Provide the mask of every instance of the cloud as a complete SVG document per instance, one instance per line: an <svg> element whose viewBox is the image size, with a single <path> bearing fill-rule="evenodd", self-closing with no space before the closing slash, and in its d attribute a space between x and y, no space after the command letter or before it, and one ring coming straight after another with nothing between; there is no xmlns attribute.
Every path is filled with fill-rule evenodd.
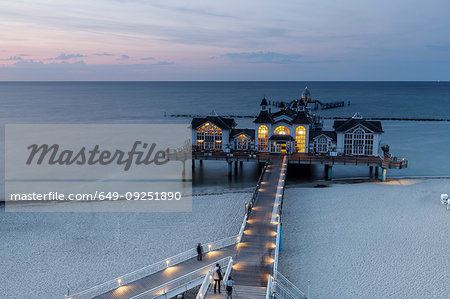
<svg viewBox="0 0 450 299"><path fill-rule="evenodd" d="M141 58L139 59L145 61L154 60L154 57L142 57L144 58Z"/></svg>
<svg viewBox="0 0 450 299"><path fill-rule="evenodd" d="M130 56L123 54L122 56L121 54L121 59L124 60L129 60L130 58Z"/></svg>
<svg viewBox="0 0 450 299"><path fill-rule="evenodd" d="M176 63L173 62L159 61L161 62L158 62L154 65L172 65Z"/></svg>
<svg viewBox="0 0 450 299"><path fill-rule="evenodd" d="M257 52L249 52L229 53L219 56L214 56L210 59L216 59L225 57L231 59L240 60L244 60L250 63L264 63L283 64L296 63L300 63L304 62L301 59L305 56L301 54L286 54L274 52L267 52L259 51Z"/></svg>
<svg viewBox="0 0 450 299"><path fill-rule="evenodd" d="M0 80L30 80L34 81L39 80L43 81L76 80L86 81L95 80L113 80L140 81L161 79L161 74L165 74L163 79L170 79L170 74L178 72L174 68L165 66L173 64L173 62L129 64L120 63L112 64L86 64L83 60L71 62L69 61L53 61L43 60L39 61L24 60L18 61L11 65L0 67Z"/></svg>
<svg viewBox="0 0 450 299"><path fill-rule="evenodd" d="M22 60L17 62L13 65L15 68L32 69L38 68L57 69L62 67L67 68L83 67L87 65L84 61L80 61L72 63L66 62L67 61L57 62L45 63L41 61Z"/></svg>
<svg viewBox="0 0 450 299"><path fill-rule="evenodd" d="M17 56L12 56L8 58L6 58L0 59L0 61L20 61L23 59L19 56L23 56L21 55Z"/></svg>
<svg viewBox="0 0 450 299"><path fill-rule="evenodd" d="M94 53L91 55L100 56L115 56L115 54L105 52L103 53Z"/></svg>
<svg viewBox="0 0 450 299"><path fill-rule="evenodd" d="M68 54L62 53L58 56L53 58L49 58L46 60L68 60L76 58L79 58L88 57L87 55L77 54Z"/></svg>

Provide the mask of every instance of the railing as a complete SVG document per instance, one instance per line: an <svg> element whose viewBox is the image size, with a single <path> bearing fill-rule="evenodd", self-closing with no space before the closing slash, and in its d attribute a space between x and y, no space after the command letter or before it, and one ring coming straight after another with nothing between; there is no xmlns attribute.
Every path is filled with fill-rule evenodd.
<svg viewBox="0 0 450 299"><path fill-rule="evenodd" d="M333 164L337 163L346 165L347 164L375 166L378 166L386 168L398 168L400 169L407 168L409 161L404 158L393 157L392 159L379 156L351 154L343 154L342 152L332 151L322 153L318 152L300 153L295 153L289 154L291 161L306 164ZM269 153L256 152L251 154L237 152L227 153L221 151L201 152L195 151L191 154L193 159L204 159L221 160L226 159L255 160L267 160L271 157Z"/></svg>
<svg viewBox="0 0 450 299"><path fill-rule="evenodd" d="M274 287L272 291L276 294L276 297L282 299L294 299L307 298L303 292L284 276L280 273L278 271L276 280L274 282Z"/></svg>
<svg viewBox="0 0 450 299"><path fill-rule="evenodd" d="M257 182L256 187L254 191L250 200L246 201L245 205L246 207L245 215L243 220L237 237L236 238L238 243L242 240L243 232L244 232L248 217L253 207L256 203L257 196L261 187L261 185L264 175L269 163L269 161L267 161L264 166L262 170L259 178Z"/></svg>
<svg viewBox="0 0 450 299"><path fill-rule="evenodd" d="M72 299L91 298L115 289L120 286L123 286L145 277L163 270L170 266L173 266L197 256L197 251L195 247L191 249L155 263L140 269L124 275L117 278L98 285L88 289L69 296L66 295L65 298ZM227 238L221 239L214 242L208 243L206 245L205 253L233 245L239 242L237 236L233 236Z"/></svg>
<svg viewBox="0 0 450 299"><path fill-rule="evenodd" d="M212 271L210 268L206 274L204 278L198 293L197 294L196 299L200 299L204 298L209 287L212 279Z"/></svg>
<svg viewBox="0 0 450 299"><path fill-rule="evenodd" d="M91 298L108 292L120 287L131 283L135 281L163 270L170 266L173 266L180 263L195 257L197 253L196 247L166 259L160 261L153 264L132 272L121 276L117 278L103 283L83 291L70 295L65 296L66 299L74 299ZM263 177L269 162L267 161L264 166L251 199L246 202L247 209L239 231L238 235L233 236L210 243L204 244L205 249L205 253L234 245L240 242L242 238L250 211L248 208L255 205L257 196L260 188Z"/></svg>
<svg viewBox="0 0 450 299"><path fill-rule="evenodd" d="M272 298L273 291L272 290L273 282L273 278L269 274L266 290L266 297L264 298L268 299Z"/></svg>
<svg viewBox="0 0 450 299"><path fill-rule="evenodd" d="M168 299L196 286L202 284L205 271L208 270L206 274L211 273L217 262L220 266L225 268L229 263L231 256L223 258L218 261L186 274L180 277L154 288L132 297L129 299L154 298L163 298Z"/></svg>
<svg viewBox="0 0 450 299"><path fill-rule="evenodd" d="M224 282L227 282L231 272L233 263L233 259L231 257L226 268L226 271L224 276L223 279Z"/></svg>
<svg viewBox="0 0 450 299"><path fill-rule="evenodd" d="M196 299L200 299L204 298L209 288L209 287L213 282L213 268L211 268L206 274L204 278L198 293L197 294ZM223 277L223 282L227 281L229 276L232 269L233 260L232 257L227 257L229 258L228 263L225 267L221 266L221 267L226 269L225 274Z"/></svg>

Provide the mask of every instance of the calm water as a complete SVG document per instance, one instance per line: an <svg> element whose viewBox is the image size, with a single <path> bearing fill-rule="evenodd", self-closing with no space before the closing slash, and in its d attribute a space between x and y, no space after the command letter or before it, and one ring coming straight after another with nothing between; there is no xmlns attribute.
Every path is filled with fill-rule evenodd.
<svg viewBox="0 0 450 299"><path fill-rule="evenodd" d="M207 114L213 109L219 114L257 115L261 98L265 96L270 100L290 100L299 97L306 83L314 98L327 102L339 100L350 101L351 105L346 107L318 112L324 116L352 116L356 111L368 117L450 118L450 82L263 82L0 82L0 125L15 123L151 123L160 122L189 122L189 119L164 118L164 114ZM226 176L226 164L222 163L204 163L203 169L197 168L195 175L195 186L209 186L240 185L251 186L255 182L258 171L256 165L246 165L239 171L239 175L230 182ZM249 126L251 120L235 119L241 127ZM313 169L310 177L317 177L317 171ZM4 148L2 135L0 149ZM309 174L309 169L301 171Z"/></svg>

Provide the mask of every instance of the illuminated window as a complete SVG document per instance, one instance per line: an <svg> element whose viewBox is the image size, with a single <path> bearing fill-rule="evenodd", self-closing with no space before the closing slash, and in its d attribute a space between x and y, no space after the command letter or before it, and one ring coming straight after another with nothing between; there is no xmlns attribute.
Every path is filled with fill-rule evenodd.
<svg viewBox="0 0 450 299"><path fill-rule="evenodd" d="M280 126L275 129L274 134L287 135L290 133L288 129L284 126Z"/></svg>
<svg viewBox="0 0 450 299"><path fill-rule="evenodd" d="M197 146L202 149L214 150L218 150L222 149L222 130L218 127L208 122L202 126L197 129Z"/></svg>
<svg viewBox="0 0 450 299"><path fill-rule="evenodd" d="M268 130L267 126L263 125L261 125L258 130L258 147L259 151L267 151L268 149Z"/></svg>
<svg viewBox="0 0 450 299"><path fill-rule="evenodd" d="M302 153L306 152L305 151L306 145L306 131L305 127L301 126L298 126L296 130L295 140L296 146L296 151Z"/></svg>
<svg viewBox="0 0 450 299"><path fill-rule="evenodd" d="M243 134L240 134L235 140L236 149L239 150L243 150L248 149L249 141L247 136Z"/></svg>

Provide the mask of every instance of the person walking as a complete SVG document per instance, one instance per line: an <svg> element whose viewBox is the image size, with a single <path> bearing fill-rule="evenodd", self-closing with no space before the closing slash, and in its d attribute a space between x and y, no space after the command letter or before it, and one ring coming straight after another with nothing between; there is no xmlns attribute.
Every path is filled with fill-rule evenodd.
<svg viewBox="0 0 450 299"><path fill-rule="evenodd" d="M201 243L198 243L197 248L197 260L200 261L202 260L203 252L203 246L202 248Z"/></svg>
<svg viewBox="0 0 450 299"><path fill-rule="evenodd" d="M227 299L232 299L232 287L233 281L231 276L229 276L227 281L226 283Z"/></svg>
<svg viewBox="0 0 450 299"><path fill-rule="evenodd" d="M221 291L221 281L223 280L223 276L221 268L219 264L220 263L217 263L213 271L214 287L214 292L216 295L216 288L218 284L218 292L220 295Z"/></svg>

